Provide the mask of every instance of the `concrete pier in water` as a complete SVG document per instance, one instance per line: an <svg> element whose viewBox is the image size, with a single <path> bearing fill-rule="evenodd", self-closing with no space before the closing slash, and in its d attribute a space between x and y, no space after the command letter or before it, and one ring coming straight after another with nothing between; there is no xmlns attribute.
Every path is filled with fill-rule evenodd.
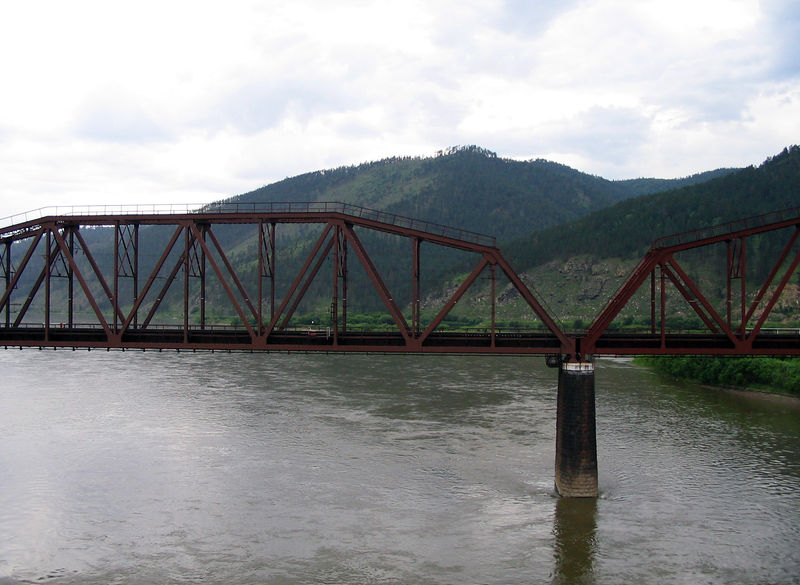
<svg viewBox="0 0 800 585"><path fill-rule="evenodd" d="M555 473L555 488L559 495L566 497L598 497L598 478L596 436L594 364L589 362L564 362L559 369L557 407Z"/></svg>

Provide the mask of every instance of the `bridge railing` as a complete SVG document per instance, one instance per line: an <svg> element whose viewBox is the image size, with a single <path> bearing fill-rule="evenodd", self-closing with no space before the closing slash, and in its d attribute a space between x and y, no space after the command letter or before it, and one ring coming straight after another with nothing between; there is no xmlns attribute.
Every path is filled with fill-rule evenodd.
<svg viewBox="0 0 800 585"><path fill-rule="evenodd" d="M196 213L202 204L103 204L105 205L61 206L47 206L19 213L0 219L0 228L36 220L50 216L91 216L114 215L143 215L166 214L179 214Z"/></svg>
<svg viewBox="0 0 800 585"><path fill-rule="evenodd" d="M436 223L341 202L315 202L218 202L206 204L120 204L77 206L50 206L24 212L0 219L0 228L37 220L49 216L91 216L124 215L210 214L245 214L338 213L362 219L369 220L487 246L496 247L496 238L492 236Z"/></svg>
<svg viewBox="0 0 800 585"><path fill-rule="evenodd" d="M749 229L756 228L775 223L800 218L800 208L790 208L761 215L712 226L677 234L666 236L655 240L652 245L652 249L669 247L698 241Z"/></svg>

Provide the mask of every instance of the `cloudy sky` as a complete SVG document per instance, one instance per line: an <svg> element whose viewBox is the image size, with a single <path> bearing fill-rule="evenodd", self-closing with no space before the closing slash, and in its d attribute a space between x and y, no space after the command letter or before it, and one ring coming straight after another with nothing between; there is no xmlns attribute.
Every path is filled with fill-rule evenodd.
<svg viewBox="0 0 800 585"><path fill-rule="evenodd" d="M718 167L757 164L791 144L800 143L800 3L795 0L415 0L394 1L320 0L138 0L30 0L4 3L0 29L0 217L43 206L61 205L205 202L244 192L298 173L400 155L429 155L451 145L476 144L511 159L548 158L606 178L677 177Z"/></svg>

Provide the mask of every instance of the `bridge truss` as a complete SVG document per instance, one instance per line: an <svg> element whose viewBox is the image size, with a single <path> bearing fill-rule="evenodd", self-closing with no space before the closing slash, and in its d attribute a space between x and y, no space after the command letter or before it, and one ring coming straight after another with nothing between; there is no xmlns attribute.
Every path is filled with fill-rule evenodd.
<svg viewBox="0 0 800 585"><path fill-rule="evenodd" d="M658 239L578 342L578 353L624 355L639 354L800 355L800 328L788 328L766 331L764 326L800 263L800 209L791 209ZM622 311L642 289L648 289L650 316L650 331L623 333L613 324ZM763 238L768 235L781 244L768 271L758 267L767 276L753 288L747 277L755 271L747 269L748 242L764 245ZM713 256L724 261L724 274L717 280L689 276L683 257ZM670 311L681 310L694 314L703 326L693 331L670 331L667 325ZM724 305L716 307L713 301L719 294L715 287L724 286ZM715 268L706 261L702 266L701 274L710 272Z"/></svg>
<svg viewBox="0 0 800 585"><path fill-rule="evenodd" d="M11 346L113 348L369 352L574 354L574 340L565 335L500 253L492 237L339 203L293 203L289 204L216 205L185 213L116 213L49 215L0 229L0 276L5 286L0 299L0 345ZM423 244L463 251L473 258L474 268L429 321L422 320L421 251ZM405 239L411 270L407 276L412 288L410 307L400 305L359 234L378 232ZM371 331L348 327L348 297L353 262L366 274L394 326ZM477 332L449 332L439 327L454 307L485 272L491 282L489 327ZM282 255L275 232L290 224L317 225L320 233L285 290L276 290ZM496 324L496 275L503 274L539 320L539 330L506 332ZM330 327L292 327L292 318L314 283L324 279L323 269L330 270ZM255 234L256 248L243 261L241 252L227 250L219 236L225 225ZM220 313L220 306L208 303L208 289L212 282L224 290L223 304L238 317L236 325L220 325L209 315ZM180 293L181 323L157 323L156 315L169 294L174 299ZM74 316L79 303L90 305L93 320L80 324ZM98 229L113 230L113 247L91 237ZM157 245L147 239L156 225L170 235ZM255 279L241 270L242 265L256 265ZM144 263L145 249L149 258L158 258Z"/></svg>
<svg viewBox="0 0 800 585"><path fill-rule="evenodd" d="M177 212L168 207L109 212L93 210L45 215L0 228L0 346L145 349L524 354L540 354L578 361L592 355L672 354L800 355L800 330L766 331L767 320L800 264L800 210L789 210L657 240L584 334L566 334L536 296L508 264L492 237L341 203L268 203L264 204L222 204ZM472 267L460 283L423 317L422 247L457 250L469 257ZM388 317L388 327L366 329L348 324L354 268L368 281ZM450 313L480 281L489 281L487 326L480 330L454 331L441 326ZM403 279L411 288L408 302L403 301L379 269L366 239L384 233L403 243L393 253L409 271ZM747 247L767 233L785 239L761 285L751 291L748 280ZM511 330L497 325L498 278L523 301L536 320L535 327ZM721 280L692 277L683 259L686 254L721 246L725 272ZM330 291L329 326L297 326L292 322L302 304L322 287ZM643 297L649 306L650 324L648 330L625 330L619 326L619 315ZM275 235L298 226L316 226L311 245L301 252ZM690 331L672 331L667 324L672 311L691 312L702 325ZM251 248L233 248L228 236L231 230L250 234ZM715 306L720 281L725 289L724 306ZM220 313L235 314L236 323L220 324ZM163 305L181 309L164 319ZM78 308L89 311L90 319L76 318Z"/></svg>

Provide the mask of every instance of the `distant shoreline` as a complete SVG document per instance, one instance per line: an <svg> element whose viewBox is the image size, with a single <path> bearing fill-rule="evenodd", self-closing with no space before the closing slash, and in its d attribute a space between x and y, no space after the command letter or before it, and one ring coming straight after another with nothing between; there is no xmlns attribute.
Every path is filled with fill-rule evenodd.
<svg viewBox="0 0 800 585"><path fill-rule="evenodd" d="M765 402L770 402L778 404L783 404L795 409L800 410L800 396L771 391L769 390L749 388L739 388L724 386L718 386L705 384L701 384L702 387L712 390L719 391L731 394Z"/></svg>
<svg viewBox="0 0 800 585"><path fill-rule="evenodd" d="M659 375L675 380L697 384L706 389L723 392L760 401L786 405L792 408L800 410L800 395L786 392L780 389L770 389L770 387L752 387L736 386L728 384L715 384L708 381L701 381L689 376L683 377L658 366L658 362L647 361L634 358L633 363L639 367L645 368Z"/></svg>

